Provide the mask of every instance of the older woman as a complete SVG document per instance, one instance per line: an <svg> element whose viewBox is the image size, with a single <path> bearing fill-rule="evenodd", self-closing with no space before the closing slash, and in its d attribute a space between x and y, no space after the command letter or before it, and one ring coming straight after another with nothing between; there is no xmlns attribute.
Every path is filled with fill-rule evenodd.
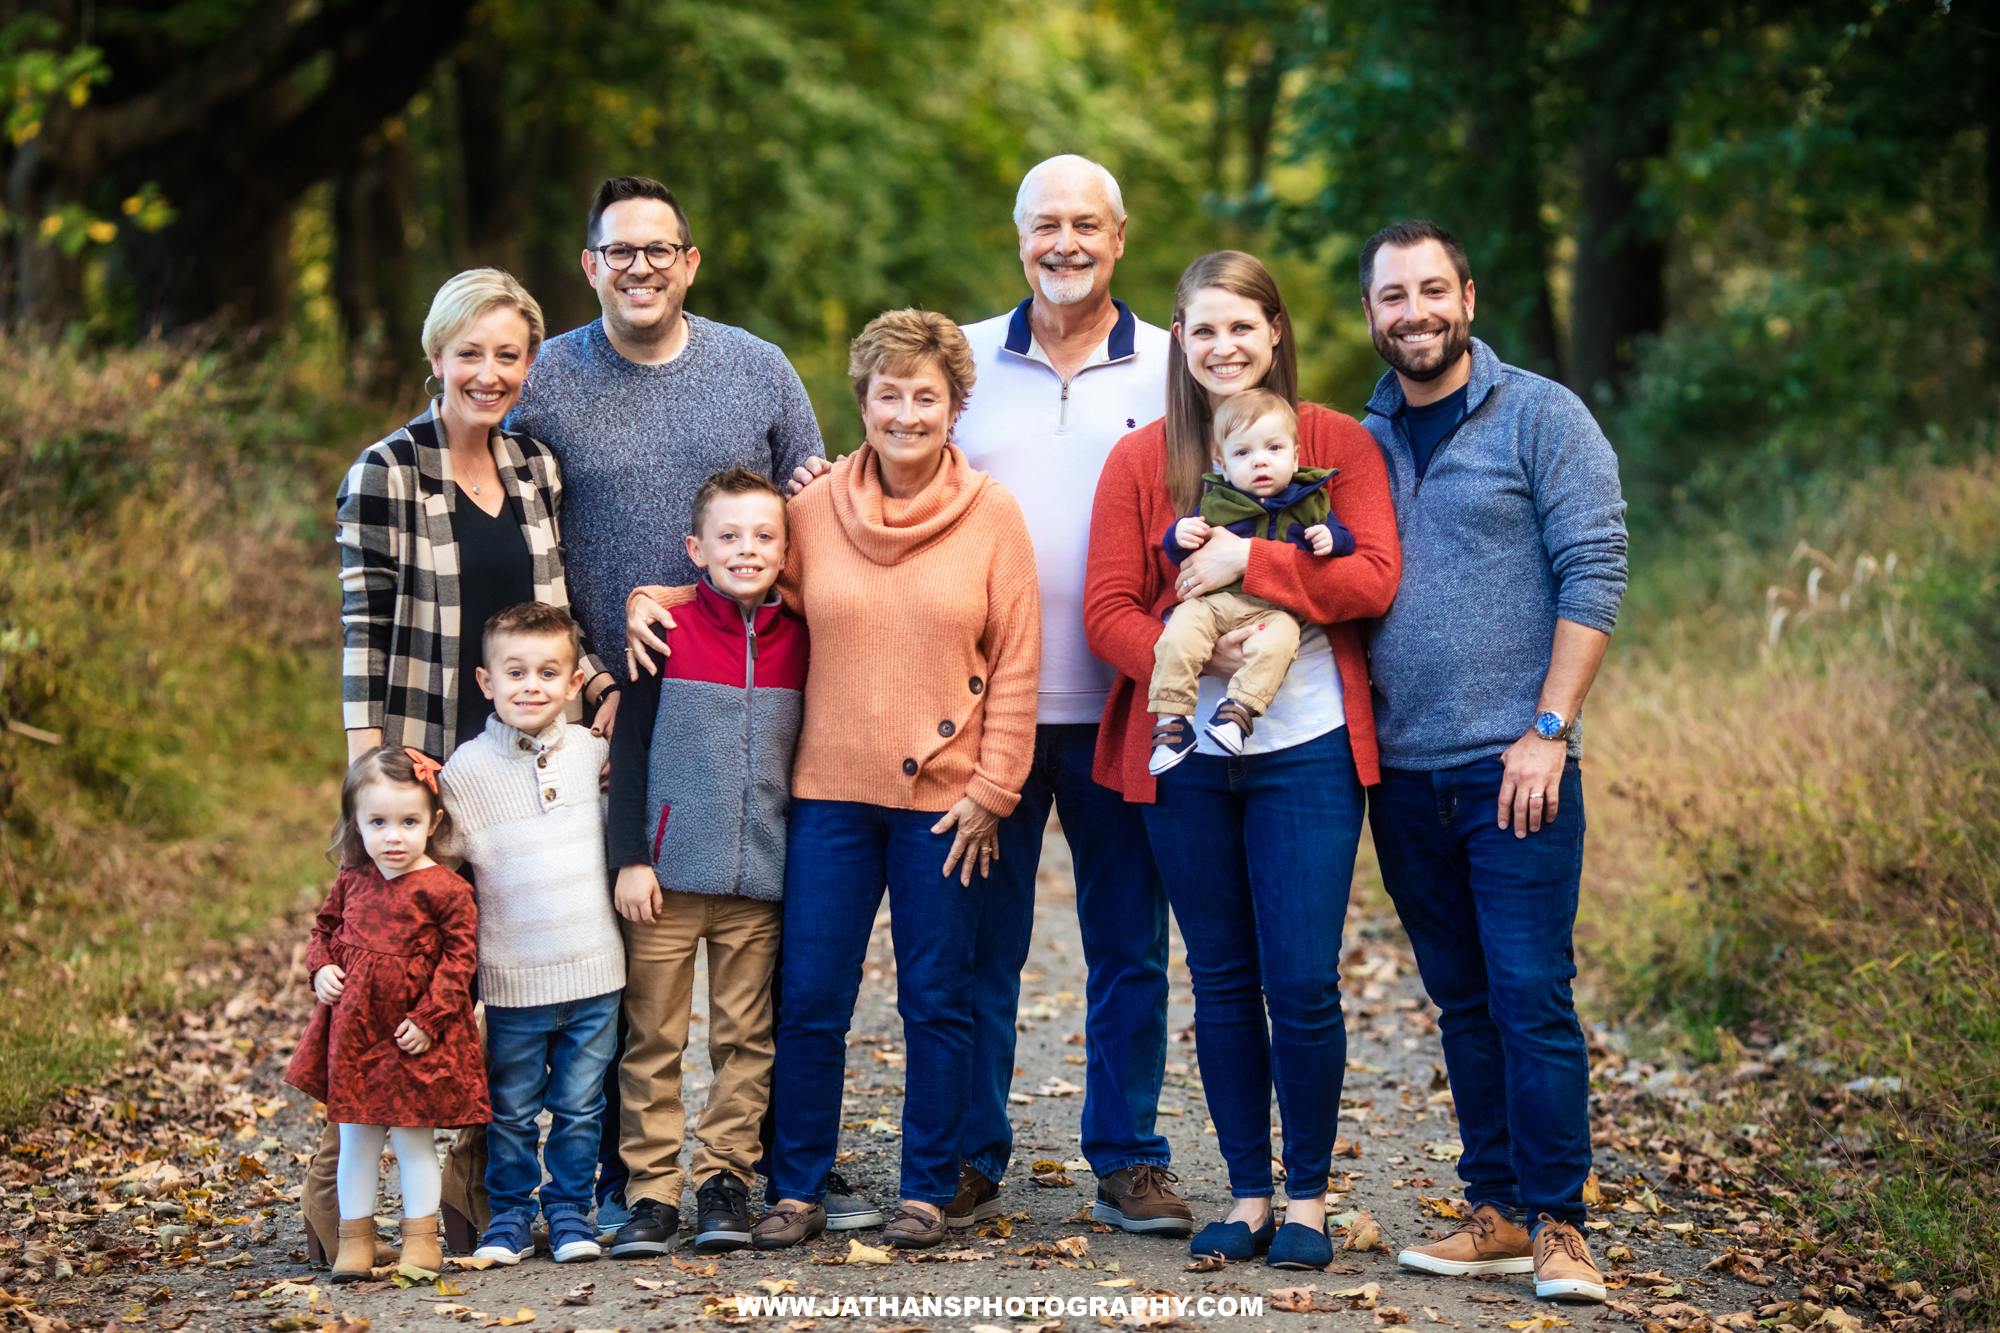
<svg viewBox="0 0 2000 1333"><path fill-rule="evenodd" d="M545 330L540 306L516 279L497 268L461 272L437 290L422 330L422 346L439 389L422 415L362 452L339 486L336 515L343 593L343 714L350 759L380 744L418 749L440 760L484 728L493 704L473 682L485 621L502 608L530 600L568 607L558 523L563 490L553 453L534 439L499 428L518 400ZM464 1214L483 1220L479 1131L463 1133L446 1175L445 1219L461 1249L470 1241ZM329 1128L303 1191L309 1254L318 1263L339 1219L334 1183L337 1142ZM595 710L594 729L609 733L619 697L600 660L586 651L586 698Z"/></svg>
<svg viewBox="0 0 2000 1333"><path fill-rule="evenodd" d="M1371 436L1354 419L1298 399L1296 361L1285 304L1266 266L1248 254L1221 250L1189 265L1176 292L1165 418L1124 437L1107 460L1095 499L1084 610L1091 650L1120 670L1100 731L1097 763L1128 800L1142 802L1150 842L1183 935L1196 999L1196 1037L1206 1095L1236 1202L1227 1218L1196 1235L1192 1250L1242 1260L1267 1251L1273 1267L1320 1268L1333 1258L1323 1213L1345 1061L1345 1036L1338 984L1341 935L1363 813L1363 787L1380 781L1364 650L1357 622L1381 616L1394 598L1401 554L1384 461ZM1157 740L1146 699L1165 616L1176 604L1240 582L1245 592L1293 612L1308 625L1295 662L1237 756L1204 737L1195 753L1155 779L1147 762ZM1214 457L1213 419L1220 403L1257 385L1296 408L1299 465L1337 470L1327 489L1333 513L1355 537L1353 554L1334 559L1219 528L1177 570L1162 547L1169 526L1197 509L1202 478ZM1242 631L1217 646L1196 710L1207 717L1221 701L1223 680L1242 665ZM1282 1230L1274 1224L1270 1119L1274 1086L1282 1127L1288 1209Z"/></svg>
<svg viewBox="0 0 2000 1333"><path fill-rule="evenodd" d="M903 309L876 317L851 345L850 372L867 442L790 504L791 543L783 588L812 630L812 662L794 774L784 918L785 939L774 1097L778 1115L771 1173L779 1201L754 1229L758 1249L788 1247L825 1230L822 1200L835 1159L848 1032L873 922L887 887L907 1052L900 1207L884 1233L891 1245L928 1248L946 1236L943 1210L958 1192L957 1109L970 1073L973 952L984 875L998 852L997 824L1017 803L1033 754L1040 643L1039 587L1027 528L1012 496L966 462L949 434L973 387L973 355L954 323L937 313Z"/></svg>

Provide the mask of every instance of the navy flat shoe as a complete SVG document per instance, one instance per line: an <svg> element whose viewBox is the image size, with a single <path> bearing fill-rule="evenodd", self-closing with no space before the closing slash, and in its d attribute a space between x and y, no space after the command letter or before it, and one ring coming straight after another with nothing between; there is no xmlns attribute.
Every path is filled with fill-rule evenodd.
<svg viewBox="0 0 2000 1333"><path fill-rule="evenodd" d="M1248 1260L1270 1249L1277 1230L1274 1222L1268 1220L1263 1228L1254 1232L1243 1222L1210 1223L1190 1243L1190 1253L1197 1256L1212 1255L1234 1261Z"/></svg>
<svg viewBox="0 0 2000 1333"><path fill-rule="evenodd" d="M1270 1245L1266 1262L1268 1266L1285 1269L1323 1269L1332 1261L1334 1253L1331 1241L1325 1233L1302 1224L1288 1223L1279 1228Z"/></svg>

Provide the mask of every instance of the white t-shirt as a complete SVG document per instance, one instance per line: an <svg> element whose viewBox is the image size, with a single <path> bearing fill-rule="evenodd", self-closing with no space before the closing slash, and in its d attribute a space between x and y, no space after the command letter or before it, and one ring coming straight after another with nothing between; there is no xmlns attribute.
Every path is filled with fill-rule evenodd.
<svg viewBox="0 0 2000 1333"><path fill-rule="evenodd" d="M1267 712L1255 720L1253 731L1244 744L1244 754L1264 754L1292 747L1344 727L1344 691L1330 642L1320 625L1304 625L1298 655ZM1227 681L1221 677L1201 676L1195 720L1198 730L1197 753L1226 756L1226 752L1201 729L1226 697Z"/></svg>
<svg viewBox="0 0 2000 1333"><path fill-rule="evenodd" d="M977 380L953 437L973 467L989 474L1018 500L1031 536L1039 575L1043 628L1037 721L1041 724L1098 723L1117 672L1090 653L1084 629L1083 602L1093 502L1104 461L1121 437L1164 416L1168 332L1139 320L1120 302L1118 321L1105 341L1065 386L1034 340L1028 317L1032 302L1024 302L1012 312L963 327L977 364Z"/></svg>

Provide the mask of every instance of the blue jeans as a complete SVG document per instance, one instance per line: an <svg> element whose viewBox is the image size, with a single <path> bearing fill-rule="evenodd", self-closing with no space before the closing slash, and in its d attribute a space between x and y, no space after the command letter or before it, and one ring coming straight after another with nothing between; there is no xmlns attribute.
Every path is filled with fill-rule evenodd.
<svg viewBox="0 0 2000 1333"><path fill-rule="evenodd" d="M1032 937L1037 866L1051 806L1058 812L1074 863L1077 907L1086 964L1086 1082L1081 1124L1081 1151L1099 1177L1135 1164L1168 1164L1171 1147L1155 1128L1167 1043L1168 907L1147 839L1142 809L1092 779L1097 724L1038 726L1034 761L1016 810L1000 825L1001 860L994 865L979 922L973 1004L975 1028L971 1091L958 1141L962 1156L991 1181L1003 1179L1011 1156L1012 1134L1007 1101L1013 1077L1020 984Z"/></svg>
<svg viewBox="0 0 2000 1333"><path fill-rule="evenodd" d="M1346 1035L1339 989L1341 940L1365 803L1345 727L1274 753L1227 758L1196 753L1159 778L1156 803L1145 808L1146 828L1186 945L1196 1003L1195 1030L1206 1101L1237 1199L1272 1195L1270 1112L1274 1085L1282 1126L1287 1195L1294 1200L1319 1196L1326 1191L1346 1061Z"/></svg>
<svg viewBox="0 0 2000 1333"><path fill-rule="evenodd" d="M595 1201L600 1206L615 1194L620 1194L630 1174L624 1163L620 1149L620 1100L619 1069L627 1042L627 1026L621 1006L615 1025L615 1040L611 1058L607 1061L603 1084L603 1109L600 1117Z"/></svg>
<svg viewBox="0 0 2000 1333"><path fill-rule="evenodd" d="M543 1153L550 1179L541 1192L542 1213L552 1218L562 1212L587 1213L591 1206L604 1101L604 1074L615 1053L620 991L542 1007L486 1007L488 1080L493 1116L487 1132L488 1157L486 1183L493 1217L516 1212L534 1216L536 1188L542 1185L541 1163L537 1161L538 1117L545 1108L553 1114Z"/></svg>
<svg viewBox="0 0 2000 1333"><path fill-rule="evenodd" d="M822 1200L837 1151L846 1046L870 934L886 884L891 908L897 999L906 1045L901 1196L943 1207L957 1197L959 1124L965 1103L973 1040L972 998L973 958L980 906L987 890L976 874L971 888L940 873L954 838L929 832L941 815L852 802L801 799L794 802L789 829L782 971L784 1003L778 1022L774 1099L778 1113L770 1176L778 1197Z"/></svg>
<svg viewBox="0 0 2000 1333"><path fill-rule="evenodd" d="M1585 826L1581 771L1573 760L1564 767L1556 822L1522 838L1497 826L1497 802L1504 764L1495 756L1458 768L1432 772L1386 769L1370 803L1370 820L1384 879L1412 945L1427 992L1441 1010L1440 1029L1464 1148L1458 1166L1468 1206L1490 1202L1514 1217L1547 1215L1578 1225L1587 1217L1580 1193L1591 1167L1587 1047L1574 1010L1572 932L1578 904Z"/></svg>

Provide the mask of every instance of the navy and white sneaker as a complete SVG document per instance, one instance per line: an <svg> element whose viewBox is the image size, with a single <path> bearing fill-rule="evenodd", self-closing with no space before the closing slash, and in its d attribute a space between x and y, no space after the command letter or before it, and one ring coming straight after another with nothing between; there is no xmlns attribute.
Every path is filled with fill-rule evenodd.
<svg viewBox="0 0 2000 1333"><path fill-rule="evenodd" d="M552 1258L558 1263L590 1262L602 1258L603 1251L596 1237L596 1232L584 1214L579 1211L566 1210L550 1216L548 1243Z"/></svg>
<svg viewBox="0 0 2000 1333"><path fill-rule="evenodd" d="M1158 776L1172 769L1197 750L1198 738L1190 718L1170 715L1160 717L1153 733L1153 748L1148 766L1150 775Z"/></svg>
<svg viewBox="0 0 2000 1333"><path fill-rule="evenodd" d="M832 1172L828 1178L828 1192L822 1200L826 1220L824 1230L833 1231L870 1228L884 1225L887 1219L882 1209L864 1197L854 1194L851 1187L838 1172Z"/></svg>
<svg viewBox="0 0 2000 1333"><path fill-rule="evenodd" d="M1228 754L1241 756L1245 742L1254 730L1253 715L1240 703L1232 699L1225 699L1217 708L1204 729L1209 737Z"/></svg>
<svg viewBox="0 0 2000 1333"><path fill-rule="evenodd" d="M601 1245L607 1242L633 1217L633 1209L627 1204L622 1188L605 1197L597 1204L594 1220L595 1228Z"/></svg>
<svg viewBox="0 0 2000 1333"><path fill-rule="evenodd" d="M495 1216L473 1252L473 1258L488 1259L504 1265L514 1265L533 1255L535 1248L528 1213L514 1212Z"/></svg>

